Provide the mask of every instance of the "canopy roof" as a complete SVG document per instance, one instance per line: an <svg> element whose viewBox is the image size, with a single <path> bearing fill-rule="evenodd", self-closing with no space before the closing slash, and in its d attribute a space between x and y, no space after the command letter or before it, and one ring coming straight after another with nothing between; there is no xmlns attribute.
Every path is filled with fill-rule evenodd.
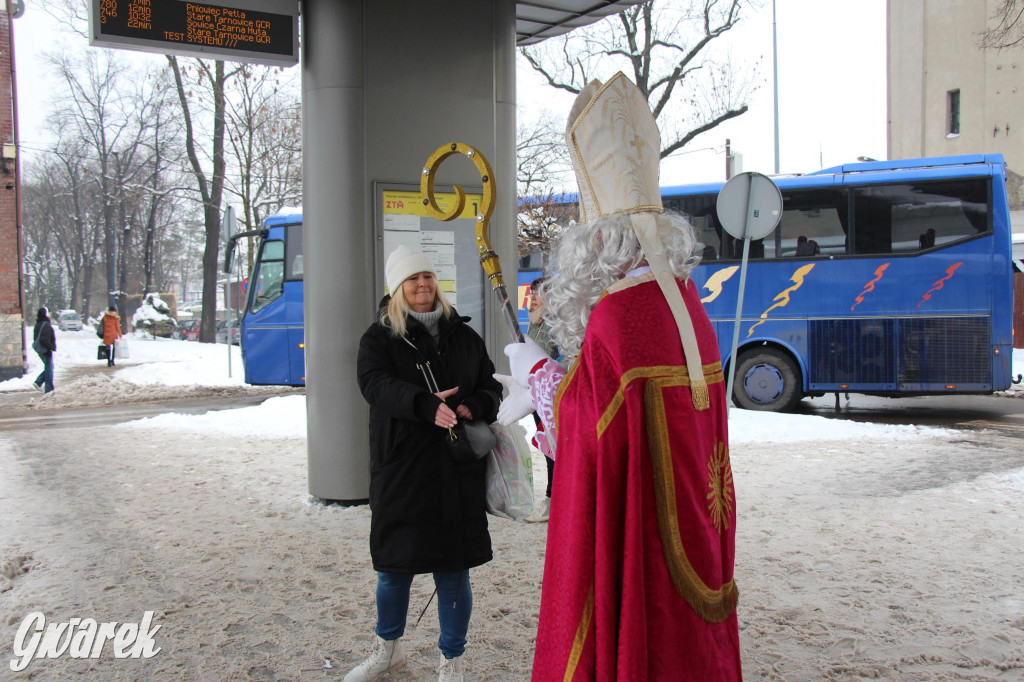
<svg viewBox="0 0 1024 682"><path fill-rule="evenodd" d="M517 45L522 46L539 43L548 38L567 33L574 29L594 23L607 16L620 13L632 5L640 4L640 0L525 0L516 2L517 32Z"/></svg>

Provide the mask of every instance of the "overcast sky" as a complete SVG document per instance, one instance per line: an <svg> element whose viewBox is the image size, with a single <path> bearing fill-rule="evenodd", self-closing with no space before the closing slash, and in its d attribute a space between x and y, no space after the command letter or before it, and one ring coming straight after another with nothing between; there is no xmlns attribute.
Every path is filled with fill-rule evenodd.
<svg viewBox="0 0 1024 682"><path fill-rule="evenodd" d="M808 172L854 160L862 155L878 159L887 159L886 118L885 0L776 0L776 20L778 39L780 172ZM743 170L754 170L770 174L774 171L774 139L772 71L772 1L760 0L764 6L745 17L728 38L732 61L747 64L759 59L759 89L750 100L748 113L699 137L662 165L662 185L724 179L724 140L730 137L733 151L742 154ZM18 87L20 138L27 157L46 143L45 116L56 88L42 54L53 49L59 42L52 21L40 8L45 0L28 0L25 14L14 22ZM542 85L529 69L519 68L518 101L528 112L543 106L560 119L567 113L573 97ZM125 52L126 57L163 60L161 56ZM75 36L62 38L70 44L83 42Z"/></svg>

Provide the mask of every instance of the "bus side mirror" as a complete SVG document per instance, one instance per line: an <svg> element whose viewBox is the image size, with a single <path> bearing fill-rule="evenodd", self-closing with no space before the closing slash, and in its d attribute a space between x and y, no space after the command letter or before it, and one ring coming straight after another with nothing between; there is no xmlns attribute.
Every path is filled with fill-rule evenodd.
<svg viewBox="0 0 1024 682"><path fill-rule="evenodd" d="M236 241L232 239L228 243L225 253L223 272L230 274L232 270L233 263L236 247Z"/></svg>

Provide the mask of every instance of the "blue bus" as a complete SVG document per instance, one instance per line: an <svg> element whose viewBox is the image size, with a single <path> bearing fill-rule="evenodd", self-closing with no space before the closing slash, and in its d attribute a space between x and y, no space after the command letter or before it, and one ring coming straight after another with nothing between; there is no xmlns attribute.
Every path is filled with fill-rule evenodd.
<svg viewBox="0 0 1024 682"><path fill-rule="evenodd" d="M847 164L804 175L773 178L783 196L783 214L776 232L751 244L738 347L733 401L745 409L788 411L804 397L844 392L888 396L989 393L1007 389L1011 383L1013 294L1010 221L1004 159L998 154ZM725 233L714 208L722 182L661 188L664 207L690 216L703 245L701 262L692 275L718 336L723 365L728 367L735 324L742 242ZM542 273L520 272L520 287Z"/></svg>
<svg viewBox="0 0 1024 682"><path fill-rule="evenodd" d="M266 219L263 229L255 232L261 238L252 274L244 282L246 306L240 323L241 343L246 384L305 386L303 287L302 210L287 208ZM251 233L234 235L228 248L233 251L234 241Z"/></svg>
<svg viewBox="0 0 1024 682"><path fill-rule="evenodd" d="M774 178L784 199L780 226L767 238L752 242L736 360L735 402L746 409L787 411L804 397L844 392L888 396L989 393L1007 389L1011 383L1013 294L1010 226L1004 158L996 154L848 164L804 175ZM702 263L692 274L718 335L723 364L729 366L743 242L724 233L714 208L722 182L662 188L664 206L690 216L702 244ZM531 283L542 272L523 268L518 274L518 305L524 330ZM260 316L251 293L243 330ZM295 318L301 343L301 265ZM249 367L258 355L246 346L246 380L253 384ZM268 253L288 253L288 237ZM284 341L263 347L280 357ZM296 279L284 277L285 297ZM283 238L268 231L263 243ZM266 259L262 246L258 270Z"/></svg>

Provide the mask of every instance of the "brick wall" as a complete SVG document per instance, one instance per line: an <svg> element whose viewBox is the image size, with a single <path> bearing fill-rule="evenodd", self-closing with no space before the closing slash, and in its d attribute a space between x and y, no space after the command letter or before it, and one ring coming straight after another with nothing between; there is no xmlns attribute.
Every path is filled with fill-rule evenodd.
<svg viewBox="0 0 1024 682"><path fill-rule="evenodd" d="M0 380L23 375L25 366L24 319L21 296L21 250L19 224L17 170L14 160L5 160L0 153L0 203ZM0 6L0 145L16 145L12 79L12 53L14 48L9 15Z"/></svg>

